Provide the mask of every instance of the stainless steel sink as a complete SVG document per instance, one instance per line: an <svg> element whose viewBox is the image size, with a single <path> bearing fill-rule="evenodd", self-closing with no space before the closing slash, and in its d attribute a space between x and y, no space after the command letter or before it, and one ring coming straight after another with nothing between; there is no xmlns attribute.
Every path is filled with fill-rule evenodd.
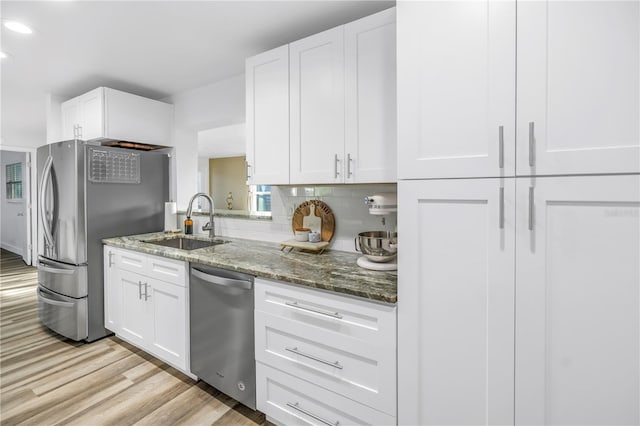
<svg viewBox="0 0 640 426"><path fill-rule="evenodd" d="M206 241L180 237L175 238L152 241L144 241L144 242L157 245L168 247L176 248L184 250L193 250L228 243L228 241L218 239Z"/></svg>

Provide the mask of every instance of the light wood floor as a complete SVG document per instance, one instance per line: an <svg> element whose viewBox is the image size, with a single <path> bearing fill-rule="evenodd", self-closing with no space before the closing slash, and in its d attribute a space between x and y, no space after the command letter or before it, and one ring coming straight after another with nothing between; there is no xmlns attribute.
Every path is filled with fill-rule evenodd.
<svg viewBox="0 0 640 426"><path fill-rule="evenodd" d="M38 320L36 295L37 275L35 268L26 266L17 255L2 250L0 257L0 425L53 425L61 424L84 425L249 425L267 425L263 414L251 410L203 382L196 382L173 368L115 337L109 337L90 344L77 343L61 337L41 326Z"/></svg>

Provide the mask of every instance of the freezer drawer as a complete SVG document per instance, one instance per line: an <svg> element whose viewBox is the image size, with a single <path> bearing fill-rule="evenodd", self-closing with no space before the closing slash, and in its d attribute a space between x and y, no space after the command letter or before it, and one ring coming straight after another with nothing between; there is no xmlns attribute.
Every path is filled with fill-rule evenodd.
<svg viewBox="0 0 640 426"><path fill-rule="evenodd" d="M78 266L65 264L41 257L39 257L37 266L38 270L38 281L39 285L56 293L75 298L82 298L88 295L87 265Z"/></svg>
<svg viewBox="0 0 640 426"><path fill-rule="evenodd" d="M44 325L57 333L76 341L82 340L87 338L88 334L87 298L75 299L57 294L39 286L38 289L38 312L39 318Z"/></svg>

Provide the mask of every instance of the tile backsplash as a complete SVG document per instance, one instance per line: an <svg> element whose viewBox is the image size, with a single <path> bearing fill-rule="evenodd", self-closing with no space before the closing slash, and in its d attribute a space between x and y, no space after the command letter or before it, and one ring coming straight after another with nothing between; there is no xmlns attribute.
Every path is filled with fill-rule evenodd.
<svg viewBox="0 0 640 426"><path fill-rule="evenodd" d="M359 233L365 231L385 230L395 232L397 228L397 214L382 216L370 215L363 197L384 192L397 192L397 184L353 184L355 185L315 186L272 186L272 196L271 201L272 217L271 221L216 217L216 235L279 242L292 238L292 218L295 208L304 201L318 199L326 203L331 209L335 218L335 230L330 248L337 250L354 252L354 238ZM207 221L206 217L195 216L194 221L194 230L199 233L202 225ZM385 224L381 223L384 216Z"/></svg>

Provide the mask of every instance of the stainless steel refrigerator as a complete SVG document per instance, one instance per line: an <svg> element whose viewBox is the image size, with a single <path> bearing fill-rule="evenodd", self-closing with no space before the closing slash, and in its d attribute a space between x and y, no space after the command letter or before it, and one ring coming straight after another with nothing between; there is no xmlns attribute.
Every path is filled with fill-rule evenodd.
<svg viewBox="0 0 640 426"><path fill-rule="evenodd" d="M161 231L164 225L164 203L169 198L169 162L167 154L101 146L78 140L70 140L42 146L37 150L38 186L38 314L42 323L59 334L77 341L84 340L90 342L110 334L104 327L103 252L101 239L111 237Z"/></svg>

